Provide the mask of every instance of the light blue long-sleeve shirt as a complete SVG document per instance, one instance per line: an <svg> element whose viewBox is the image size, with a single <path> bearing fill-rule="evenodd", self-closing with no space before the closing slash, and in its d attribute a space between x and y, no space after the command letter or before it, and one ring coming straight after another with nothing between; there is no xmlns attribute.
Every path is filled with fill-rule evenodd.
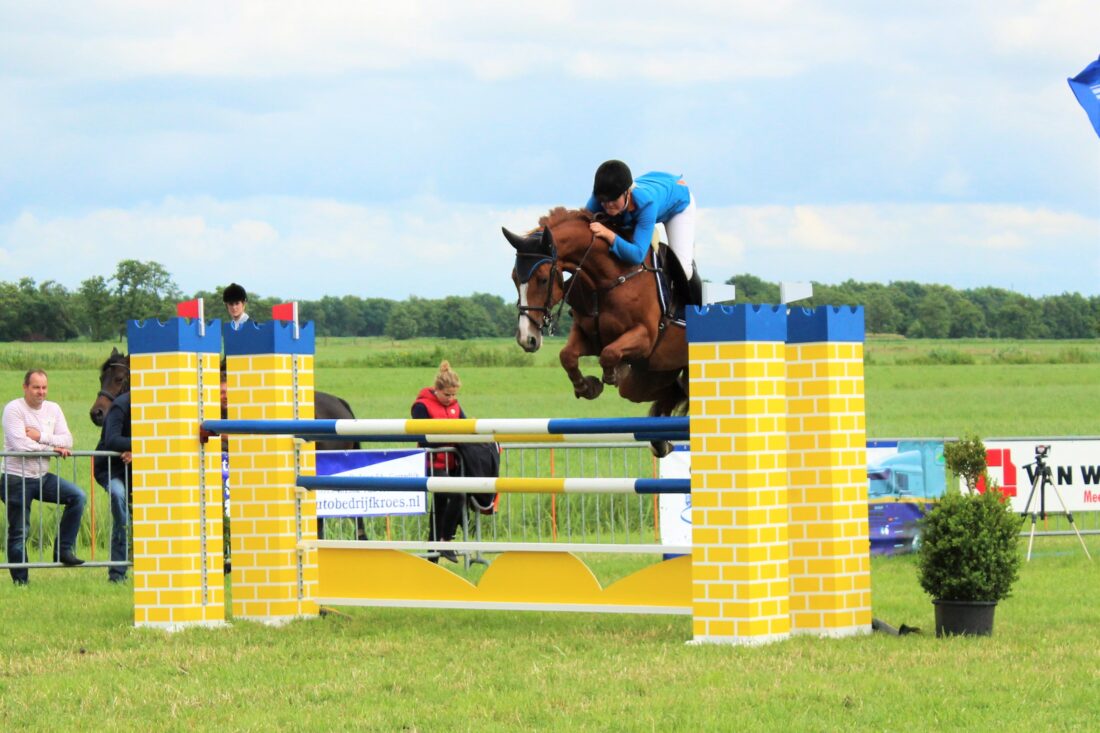
<svg viewBox="0 0 1100 733"><path fill-rule="evenodd" d="M632 194L634 209L624 211L614 219L625 227L633 227L633 242L617 235L611 246L611 253L621 260L630 264L642 263L650 246L656 224L666 222L686 209L690 203L690 190L681 177L661 172L649 172L635 179ZM593 195L584 208L594 213L606 211Z"/></svg>

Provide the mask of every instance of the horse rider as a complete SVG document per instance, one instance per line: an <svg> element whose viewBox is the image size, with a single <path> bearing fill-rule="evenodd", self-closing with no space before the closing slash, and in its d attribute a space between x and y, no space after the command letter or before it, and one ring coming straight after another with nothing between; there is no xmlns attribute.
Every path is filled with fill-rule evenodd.
<svg viewBox="0 0 1100 733"><path fill-rule="evenodd" d="M694 263L695 217L696 207L694 197L681 177L661 172L648 172L634 180L628 166L620 160L608 160L600 165L595 174L592 194L584 208L593 213L606 213L615 225L633 229L633 241L627 240L598 221L591 223L590 228L594 235L608 243L612 254L628 264L641 264L651 243L656 224L664 223L669 245L688 285L688 305L702 305L702 283Z"/></svg>
<svg viewBox="0 0 1100 733"><path fill-rule="evenodd" d="M243 287L236 283L232 283L223 290L223 301L227 310L231 327L235 330L239 330L244 323L249 320L249 316L245 311L248 299L247 293Z"/></svg>

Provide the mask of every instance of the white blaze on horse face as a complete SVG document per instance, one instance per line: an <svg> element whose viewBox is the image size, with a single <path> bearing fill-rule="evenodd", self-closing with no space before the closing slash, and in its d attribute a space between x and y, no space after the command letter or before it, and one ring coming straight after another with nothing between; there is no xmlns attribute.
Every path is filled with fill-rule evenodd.
<svg viewBox="0 0 1100 733"><path fill-rule="evenodd" d="M518 319L516 339L518 344L527 352L537 351L541 345L542 335L540 330L533 321L522 309L528 306L527 294L528 283L518 284L519 302L521 309Z"/></svg>

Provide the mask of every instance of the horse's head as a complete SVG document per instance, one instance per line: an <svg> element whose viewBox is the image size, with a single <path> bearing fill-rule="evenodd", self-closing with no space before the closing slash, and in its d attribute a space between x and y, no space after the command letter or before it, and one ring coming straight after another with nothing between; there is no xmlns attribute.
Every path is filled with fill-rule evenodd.
<svg viewBox="0 0 1100 733"><path fill-rule="evenodd" d="M114 399L119 395L130 390L130 380L129 357L113 348L111 354L101 367L100 380L100 390L90 412L90 418L95 425L102 426L109 408Z"/></svg>
<svg viewBox="0 0 1100 733"><path fill-rule="evenodd" d="M536 351L541 347L542 334L551 332L554 322L552 308L562 297L562 274L558 259L558 254L550 228L545 226L526 235L517 235L502 227L503 234L516 250L516 260L512 275L518 294L517 308L519 313L516 337L518 343L527 353Z"/></svg>

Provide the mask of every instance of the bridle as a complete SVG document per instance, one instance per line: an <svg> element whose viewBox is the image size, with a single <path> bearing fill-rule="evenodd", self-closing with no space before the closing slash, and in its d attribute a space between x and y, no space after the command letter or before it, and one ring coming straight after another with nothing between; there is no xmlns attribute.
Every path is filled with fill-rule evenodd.
<svg viewBox="0 0 1100 733"><path fill-rule="evenodd" d="M108 402L113 403L118 396L128 391L129 379L129 366L121 362L114 362L106 365L103 371L112 370L116 368L125 370L127 374L124 386L117 394L113 394L103 389L98 392L97 397L105 398ZM102 375L101 377L101 386L102 384Z"/></svg>
<svg viewBox="0 0 1100 733"><path fill-rule="evenodd" d="M517 252L517 274L523 271L519 266L521 258L532 258L536 261L528 267L526 278L521 280L520 285L529 282L535 271L545 262L550 262L550 276L544 304L540 306L525 304L517 301L517 310L520 315L527 318L546 336L553 335L565 305L568 300L577 281L578 276L582 274L583 266L596 241L596 237L594 233L567 286L564 279L564 271L559 260L557 247L552 238L549 243L550 253L548 257L544 252L531 253ZM564 291L555 313L553 299L554 284L558 286ZM540 320L533 317L532 312L542 314Z"/></svg>
<svg viewBox="0 0 1100 733"><path fill-rule="evenodd" d="M549 262L551 267L549 283L546 292L546 298L543 305L526 305L517 301L517 309L520 315L529 319L546 336L553 335L565 305L568 301L574 287L581 276L587 277L595 285L592 279L583 270L584 264L594 247L597 238L594 232L567 286L564 280L564 270L561 266L556 243L551 235L549 239L549 256L544 252L517 252L516 257L517 262L516 267L517 277L523 277L518 274L526 271L526 277L519 280L521 285L529 282L535 271L545 262ZM622 285L632 278L645 272L658 272L660 268L650 267L643 262L630 271L620 275L607 287L602 290L596 288L597 294L609 292ZM564 292L554 311L553 292L556 283ZM520 258L535 259L534 263L530 264L525 270L520 268ZM591 317L598 319L599 309L597 303ZM532 312L542 314L539 320L532 316Z"/></svg>

